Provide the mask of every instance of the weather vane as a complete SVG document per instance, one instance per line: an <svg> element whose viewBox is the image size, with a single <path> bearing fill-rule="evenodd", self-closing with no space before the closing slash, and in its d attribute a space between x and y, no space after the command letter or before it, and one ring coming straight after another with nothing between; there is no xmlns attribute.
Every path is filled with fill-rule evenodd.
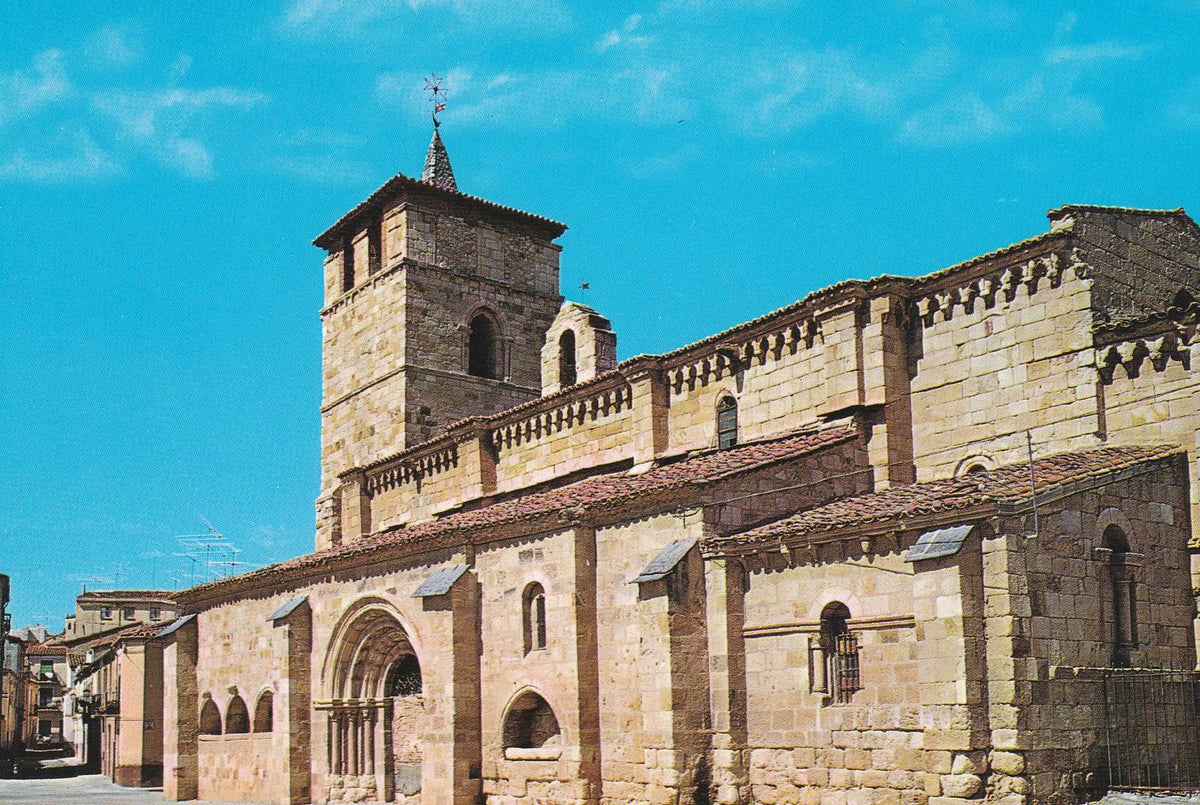
<svg viewBox="0 0 1200 805"><path fill-rule="evenodd" d="M429 94L429 98L433 105L432 118L435 130L441 125L437 115L445 109L447 93L445 88L442 83L445 79L434 74L425 79L425 89Z"/></svg>

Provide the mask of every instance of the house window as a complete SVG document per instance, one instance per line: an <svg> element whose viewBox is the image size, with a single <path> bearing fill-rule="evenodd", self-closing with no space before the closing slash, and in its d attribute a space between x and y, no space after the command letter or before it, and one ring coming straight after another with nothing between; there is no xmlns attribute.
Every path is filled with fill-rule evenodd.
<svg viewBox="0 0 1200 805"><path fill-rule="evenodd" d="M568 329L563 332L559 340L559 386L564 387L573 385L577 382L576 359L576 344L574 331Z"/></svg>
<svg viewBox="0 0 1200 805"><path fill-rule="evenodd" d="M50 706L54 692L52 688L48 687L41 687L39 690L39 706L44 708Z"/></svg>
<svg viewBox="0 0 1200 805"><path fill-rule="evenodd" d="M492 316L485 312L481 312L473 317L469 325L468 362L468 373L474 376L498 380L499 348L499 333L497 325Z"/></svg>
<svg viewBox="0 0 1200 805"><path fill-rule="evenodd" d="M385 695L391 697L415 696L422 693L422 681L420 665L415 655L407 654L394 663L388 673L385 684Z"/></svg>
<svg viewBox="0 0 1200 805"><path fill-rule="evenodd" d="M254 733L262 733L271 732L273 728L273 694L270 690L262 692L256 704L253 726Z"/></svg>
<svg viewBox="0 0 1200 805"><path fill-rule="evenodd" d="M737 402L732 396L726 396L719 401L717 408L717 445L719 449L727 449L737 444L738 417Z"/></svg>
<svg viewBox="0 0 1200 805"><path fill-rule="evenodd" d="M534 582L527 586L523 596L523 612L525 653L546 648L546 626L545 593L541 584Z"/></svg>
<svg viewBox="0 0 1200 805"><path fill-rule="evenodd" d="M207 698L204 703L200 712L199 727L199 733L202 735L220 735L222 730L221 727L221 717L216 704L211 698Z"/></svg>
<svg viewBox="0 0 1200 805"><path fill-rule="evenodd" d="M122 613L122 615L125 620L133 620L135 615L135 611L133 607L124 607Z"/></svg>
<svg viewBox="0 0 1200 805"><path fill-rule="evenodd" d="M818 641L818 655L812 664L813 681L812 686L814 691L827 694L831 703L849 703L853 693L861 688L858 636L848 630L849 609L841 602L831 602L822 611Z"/></svg>
<svg viewBox="0 0 1200 805"><path fill-rule="evenodd" d="M229 703L226 716L225 734L243 734L250 732L248 711L244 701L239 695L235 694Z"/></svg>
<svg viewBox="0 0 1200 805"><path fill-rule="evenodd" d="M1112 661L1114 666L1125 667L1131 665L1131 652L1138 646L1136 600L1136 580L1133 566L1129 561L1130 546L1127 536L1117 525L1111 525L1104 530L1103 540L1104 548L1107 549L1108 563L1110 611L1112 616L1111 629L1113 650Z"/></svg>
<svg viewBox="0 0 1200 805"><path fill-rule="evenodd" d="M101 620L107 620L112 618L112 608L109 606L105 606L101 608Z"/></svg>
<svg viewBox="0 0 1200 805"><path fill-rule="evenodd" d="M53 675L53 661L49 660L42 660L39 665L39 674L40 678L45 679L51 678Z"/></svg>
<svg viewBox="0 0 1200 805"><path fill-rule="evenodd" d="M51 720L45 719L40 719L38 723L38 736L44 738L49 738L52 734L52 724Z"/></svg>
<svg viewBox="0 0 1200 805"><path fill-rule="evenodd" d="M561 740L561 731L554 712L544 698L528 690L513 702L505 719L503 727L503 740L505 748L530 749L551 746Z"/></svg>
<svg viewBox="0 0 1200 805"><path fill-rule="evenodd" d="M155 607L149 608L149 617L151 621L156 621L160 620L161 614L161 610Z"/></svg>

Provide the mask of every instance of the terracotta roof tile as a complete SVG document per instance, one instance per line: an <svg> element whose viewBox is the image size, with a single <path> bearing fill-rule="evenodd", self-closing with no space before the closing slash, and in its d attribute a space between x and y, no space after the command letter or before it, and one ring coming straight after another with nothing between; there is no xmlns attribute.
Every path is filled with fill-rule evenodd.
<svg viewBox="0 0 1200 805"><path fill-rule="evenodd" d="M218 594L237 585L263 583L275 577L392 549L406 553L437 548L461 540L468 534L506 524L556 518L565 511L572 514L595 513L640 500L652 503L681 490L702 488L726 478L821 450L859 437L861 431L850 425L803 431L783 437L735 446L726 450L712 450L682 458L639 474L617 472L592 477L548 491L522 495L483 507L381 533L347 545L338 546L244 574L211 582L183 592L184 596Z"/></svg>
<svg viewBox="0 0 1200 805"><path fill-rule="evenodd" d="M782 541L834 532L858 525L952 512L985 504L1030 500L1029 464L1012 464L986 472L972 473L954 478L894 487L878 492L843 499L800 512L784 519L737 534L708 538L704 549L710 553L733 552L765 546L778 546ZM1040 497L1072 484L1176 453L1180 449L1171 445L1142 447L1111 447L1085 452L1067 453L1034 460L1034 483Z"/></svg>
<svg viewBox="0 0 1200 805"><path fill-rule="evenodd" d="M168 590L93 590L81 594L77 599L86 600L116 599L121 600L173 600L176 591Z"/></svg>
<svg viewBox="0 0 1200 805"><path fill-rule="evenodd" d="M37 644L37 645L28 646L25 650L26 656L65 656L67 652L66 646L61 645L57 645Z"/></svg>

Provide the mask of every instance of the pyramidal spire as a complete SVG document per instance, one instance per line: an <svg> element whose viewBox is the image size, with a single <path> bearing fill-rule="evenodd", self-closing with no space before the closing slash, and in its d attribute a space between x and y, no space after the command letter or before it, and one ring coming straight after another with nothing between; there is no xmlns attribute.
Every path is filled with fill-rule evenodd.
<svg viewBox="0 0 1200 805"><path fill-rule="evenodd" d="M422 181L443 189L457 191L457 187L447 152L439 133L436 125L428 148L421 178Z"/></svg>

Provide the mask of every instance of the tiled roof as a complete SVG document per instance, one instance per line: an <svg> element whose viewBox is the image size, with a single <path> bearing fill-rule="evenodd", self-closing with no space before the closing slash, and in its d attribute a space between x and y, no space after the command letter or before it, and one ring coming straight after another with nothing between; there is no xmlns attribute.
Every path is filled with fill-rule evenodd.
<svg viewBox="0 0 1200 805"><path fill-rule="evenodd" d="M26 656L65 656L67 651L66 647L62 645L35 644L26 647L25 652Z"/></svg>
<svg viewBox="0 0 1200 805"><path fill-rule="evenodd" d="M858 438L861 432L851 425L801 431L784 437L739 445L725 450L710 450L659 466L639 474L617 472L596 476L543 492L519 495L490 505L382 533L363 540L313 553L276 565L202 585L182 593L185 598L215 594L238 585L263 583L274 577L330 565L345 560L393 550L403 554L459 543L468 535L507 524L545 520L557 521L565 512L574 517L637 504L652 506L688 489L694 491L736 475L766 467Z"/></svg>
<svg viewBox="0 0 1200 805"><path fill-rule="evenodd" d="M705 543L705 553L737 552L775 545L798 538L811 538L866 524L950 513L988 504L1014 503L1031 499L1029 464L1014 464L984 472L972 473L954 478L893 487L882 491L838 500L738 534L709 538ZM1067 453L1035 460L1033 464L1034 483L1039 499L1072 485L1179 452L1175 446L1150 446L1146 447L1109 447L1085 452Z"/></svg>
<svg viewBox="0 0 1200 805"><path fill-rule="evenodd" d="M1190 219L1183 207L1172 209L1153 209L1103 205L1081 204L1065 204L1048 212L1047 217L1052 218L1059 217L1072 211L1097 212L1119 214L1134 214L1148 216L1181 216Z"/></svg>
<svg viewBox="0 0 1200 805"><path fill-rule="evenodd" d="M78 600L164 600L168 601L173 600L176 591L166 590L96 590L85 592L78 596Z"/></svg>
<svg viewBox="0 0 1200 805"><path fill-rule="evenodd" d="M552 239L559 236L567 229L566 225L548 218L496 203L455 190L447 189L399 173L386 182L366 199L344 215L324 232L314 239L313 244L323 249L332 244L332 240L343 228L368 210L374 208L404 189L423 190L433 194L441 194L449 198L465 201L483 208L529 221L550 231Z"/></svg>

